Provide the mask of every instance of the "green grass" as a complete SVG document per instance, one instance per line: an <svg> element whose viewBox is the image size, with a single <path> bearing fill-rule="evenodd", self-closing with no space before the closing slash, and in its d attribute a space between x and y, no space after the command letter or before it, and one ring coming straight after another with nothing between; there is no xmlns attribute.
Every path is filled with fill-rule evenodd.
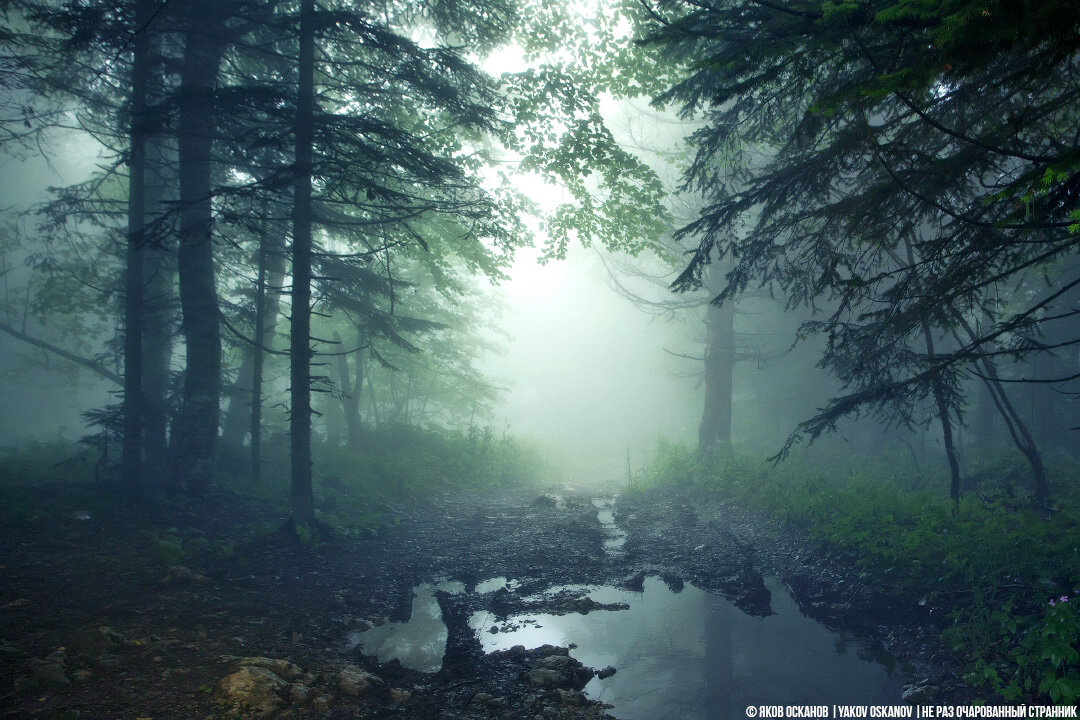
<svg viewBox="0 0 1080 720"><path fill-rule="evenodd" d="M944 636L969 663L969 680L1008 699L1073 703L1080 694L1080 613L1076 612L1080 583L1080 519L1075 464L1064 458L1051 466L1056 512L1037 510L1016 490L1017 462L1011 457L987 457L974 464L982 480L980 491L954 503L942 495L948 480L941 470L916 469L902 451L871 458L842 457L833 462L801 460L772 466L746 454L730 451L709 462L688 447L661 441L652 463L633 478L636 485L693 488L716 494L771 515L791 530L805 535L825 551L856 565L879 589L944 608L950 614Z"/></svg>

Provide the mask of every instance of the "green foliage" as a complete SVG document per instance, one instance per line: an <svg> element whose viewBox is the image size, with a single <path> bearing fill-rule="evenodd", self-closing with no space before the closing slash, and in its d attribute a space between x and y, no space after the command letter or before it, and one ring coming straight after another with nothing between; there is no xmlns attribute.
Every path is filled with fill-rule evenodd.
<svg viewBox="0 0 1080 720"><path fill-rule="evenodd" d="M910 602L948 610L949 623L943 635L969 663L969 680L1011 700L1045 699L1055 703L1073 703L1080 690L1080 618L1073 595L1080 580L1080 550L1077 543L1080 509L1075 487L1061 498L1058 512L1049 517L1003 494L985 493L964 496L958 504L922 490L896 470L903 467L900 455L884 455L876 459L846 458L830 467L795 461L768 468L744 453L729 451L711 460L702 459L692 448L662 441L646 474L653 485L701 489L769 513L788 528L809 536L822 550L852 564L872 579L876 587ZM981 475L1004 486L1019 460L1007 457L993 463L985 457L980 466Z"/></svg>
<svg viewBox="0 0 1080 720"><path fill-rule="evenodd" d="M316 443L313 448L315 504L320 520L346 536L361 537L376 532L379 526L393 518L392 506L398 499L442 492L481 492L516 485L540 482L546 471L546 463L538 450L510 435L497 433L493 428L471 424L462 429L422 428L399 423L374 429L364 428L356 446ZM266 447L264 478L260 485L253 485L244 478L220 477L223 485L287 506L289 499L289 479L284 469L288 467L287 446L277 444Z"/></svg>

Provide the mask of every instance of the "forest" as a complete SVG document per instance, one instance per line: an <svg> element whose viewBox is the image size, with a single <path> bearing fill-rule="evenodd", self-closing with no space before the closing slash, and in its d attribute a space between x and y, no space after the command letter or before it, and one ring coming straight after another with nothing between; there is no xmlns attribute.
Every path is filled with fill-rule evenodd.
<svg viewBox="0 0 1080 720"><path fill-rule="evenodd" d="M0 717L56 719L308 718L721 720L756 717L1076 717L1080 660L1080 2L1018 0L159 0L0 0Z"/></svg>

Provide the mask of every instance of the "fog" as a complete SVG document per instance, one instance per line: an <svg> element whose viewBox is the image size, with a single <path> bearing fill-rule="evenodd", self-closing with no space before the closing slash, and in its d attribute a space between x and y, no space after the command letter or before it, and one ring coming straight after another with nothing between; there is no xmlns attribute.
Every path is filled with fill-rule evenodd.
<svg viewBox="0 0 1080 720"><path fill-rule="evenodd" d="M664 349L683 345L687 324L654 318L617 293L598 249L572 248L566 260L538 265L538 249L520 253L501 292L506 306L502 328L509 337L504 354L488 356L482 366L506 391L494 412L498 425L543 443L574 480L613 480L625 474L627 457L638 466L659 435L675 441L695 438L701 409L698 373L690 373Z"/></svg>

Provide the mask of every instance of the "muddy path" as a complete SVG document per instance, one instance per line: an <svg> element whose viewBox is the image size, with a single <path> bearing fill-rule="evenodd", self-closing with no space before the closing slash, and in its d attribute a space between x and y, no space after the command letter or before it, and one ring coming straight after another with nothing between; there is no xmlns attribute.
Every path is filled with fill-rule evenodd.
<svg viewBox="0 0 1080 720"><path fill-rule="evenodd" d="M596 718L617 712L581 692L600 667L585 667L565 646L513 647L485 654L474 618L481 612L495 625L520 614L579 615L605 608L580 589L545 594L551 587L589 585L640 590L647 578L660 578L675 593L687 584L724 597L749 616L768 616L773 600L765 578L778 578L807 615L857 634L906 665L911 680L939 697L959 697L932 617L912 599L882 597L852 573L752 515L711 499L655 494L619 498L563 489L554 495L519 489L490 496L446 496L395 505L377 533L304 548L270 530L282 519L272 507L229 495L151 507L103 505L91 513L70 508L95 503L88 491L25 522L0 526L5 582L0 588L0 676L11 679L0 688L0 714L5 717L93 718L288 717L347 718ZM351 638L376 625L410 620L416 586L442 581L445 589L433 591L448 636L442 670L427 674L361 654Z"/></svg>

